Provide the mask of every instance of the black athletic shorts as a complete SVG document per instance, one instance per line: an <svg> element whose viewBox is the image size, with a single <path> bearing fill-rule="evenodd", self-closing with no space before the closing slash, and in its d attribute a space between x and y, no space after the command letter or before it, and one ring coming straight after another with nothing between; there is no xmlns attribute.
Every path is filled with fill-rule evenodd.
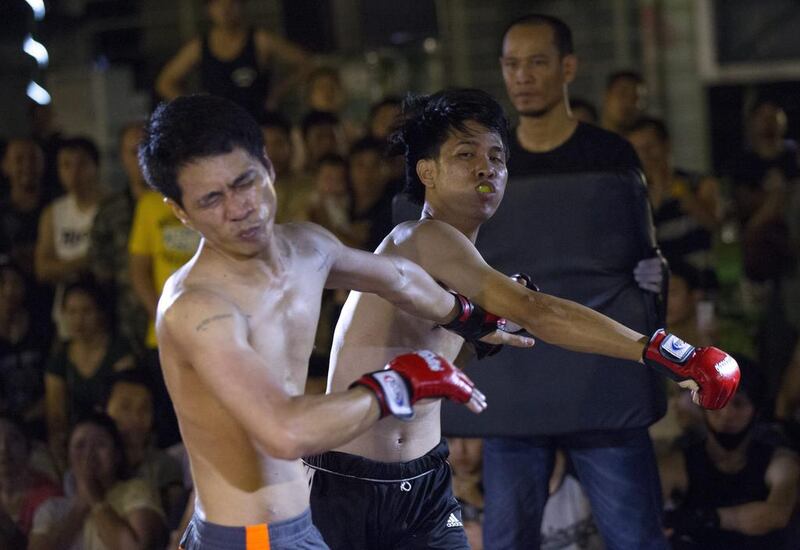
<svg viewBox="0 0 800 550"><path fill-rule="evenodd" d="M345 453L335 452L309 457L304 460L312 475L311 484L311 506L314 522L331 550L470 549L462 524L460 507L452 493L450 465L446 462L448 454L447 443L443 440L435 448L420 458L405 463L384 463Z"/></svg>

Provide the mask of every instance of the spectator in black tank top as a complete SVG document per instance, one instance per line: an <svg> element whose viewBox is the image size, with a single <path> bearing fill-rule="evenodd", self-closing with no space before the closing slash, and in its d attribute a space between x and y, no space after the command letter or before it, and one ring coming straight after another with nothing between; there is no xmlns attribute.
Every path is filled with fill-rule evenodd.
<svg viewBox="0 0 800 550"><path fill-rule="evenodd" d="M205 0L211 27L207 34L190 40L163 68L156 81L156 90L163 99L170 100L186 93L185 80L192 71L199 66L201 84L203 91L232 100L245 108L255 116L265 109L273 109L290 89L305 78L311 66L308 54L300 47L274 34L247 25L242 15L242 0ZM277 61L291 66L293 70L287 77L272 87L270 80L270 67Z"/></svg>
<svg viewBox="0 0 800 550"><path fill-rule="evenodd" d="M765 439L755 427L764 401L765 384L757 365L743 358L736 357L742 374L738 392L724 409L703 412L708 433L706 437L676 450L661 461L660 469L664 498L674 507L666 512L665 524L675 549L750 549L779 550L792 547L786 537L786 528L790 520L796 499L800 472L796 455Z"/></svg>

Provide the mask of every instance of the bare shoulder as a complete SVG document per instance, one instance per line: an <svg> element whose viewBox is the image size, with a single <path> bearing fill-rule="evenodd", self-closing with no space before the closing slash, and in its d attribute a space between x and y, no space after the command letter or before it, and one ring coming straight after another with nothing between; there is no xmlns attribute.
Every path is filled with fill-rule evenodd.
<svg viewBox="0 0 800 550"><path fill-rule="evenodd" d="M391 233L391 242L397 247L401 247L415 244L421 242L440 241L456 240L465 238L459 231L452 226L442 221L431 219L424 219L404 222L396 226Z"/></svg>
<svg viewBox="0 0 800 550"><path fill-rule="evenodd" d="M282 224L276 226L276 235L286 241L288 246L301 249L309 248L318 250L343 246L339 240L329 231L321 226L311 222L302 221Z"/></svg>
<svg viewBox="0 0 800 550"><path fill-rule="evenodd" d="M197 337L208 338L208 331L222 320L239 321L243 316L235 302L227 297L212 285L192 283L187 276L187 265L167 280L159 302L156 326L160 341L179 341L185 345L189 344Z"/></svg>

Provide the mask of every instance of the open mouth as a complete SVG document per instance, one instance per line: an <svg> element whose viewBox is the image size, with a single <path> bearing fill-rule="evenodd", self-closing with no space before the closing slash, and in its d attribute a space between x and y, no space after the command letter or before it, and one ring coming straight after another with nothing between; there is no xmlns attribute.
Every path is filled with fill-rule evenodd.
<svg viewBox="0 0 800 550"><path fill-rule="evenodd" d="M492 184L484 182L480 184L475 188L478 193L482 195L489 195L495 193L496 189Z"/></svg>

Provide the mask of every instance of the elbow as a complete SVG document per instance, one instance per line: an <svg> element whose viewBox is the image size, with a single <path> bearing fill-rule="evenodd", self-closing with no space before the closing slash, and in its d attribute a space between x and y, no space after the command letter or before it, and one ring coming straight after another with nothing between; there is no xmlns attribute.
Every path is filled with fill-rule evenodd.
<svg viewBox="0 0 800 550"><path fill-rule="evenodd" d="M267 434L262 435L260 443L268 455L274 458L281 460L297 460L310 453L309 447L305 444L297 430L288 427L271 431Z"/></svg>

